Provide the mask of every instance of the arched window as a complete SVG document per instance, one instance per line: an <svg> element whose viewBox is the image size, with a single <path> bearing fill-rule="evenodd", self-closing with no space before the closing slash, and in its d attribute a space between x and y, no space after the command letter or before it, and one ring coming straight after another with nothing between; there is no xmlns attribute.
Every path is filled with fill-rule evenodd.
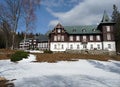
<svg viewBox="0 0 120 87"><path fill-rule="evenodd" d="M61 48L64 49L64 45L62 43Z"/></svg>
<svg viewBox="0 0 120 87"><path fill-rule="evenodd" d="M55 49L57 49L57 45L55 43L54 48Z"/></svg>
<svg viewBox="0 0 120 87"><path fill-rule="evenodd" d="M78 50L80 47L78 43L77 48Z"/></svg>
<svg viewBox="0 0 120 87"><path fill-rule="evenodd" d="M73 45L71 43L70 48L71 49L73 49Z"/></svg>

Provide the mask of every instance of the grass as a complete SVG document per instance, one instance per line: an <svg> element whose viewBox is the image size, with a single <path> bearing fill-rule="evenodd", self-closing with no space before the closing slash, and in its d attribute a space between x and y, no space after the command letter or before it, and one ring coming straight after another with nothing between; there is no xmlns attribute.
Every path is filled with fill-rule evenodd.
<svg viewBox="0 0 120 87"><path fill-rule="evenodd" d="M0 60L9 59L10 59L11 54L15 53L16 51L16 50L4 49L0 49Z"/></svg>
<svg viewBox="0 0 120 87"><path fill-rule="evenodd" d="M51 62L49 63L60 61L77 61L79 59L90 59L104 61L108 61L111 57L107 55L92 55L88 54L90 55L86 54L75 54L61 53L55 53L53 54L35 54L37 58L36 57L37 62Z"/></svg>
<svg viewBox="0 0 120 87"><path fill-rule="evenodd" d="M115 55L117 56L111 56L110 59L120 61L120 55Z"/></svg>
<svg viewBox="0 0 120 87"><path fill-rule="evenodd" d="M15 83L10 82L8 82L10 81L2 77L0 77L0 87L15 87L14 84Z"/></svg>
<svg viewBox="0 0 120 87"><path fill-rule="evenodd" d="M36 53L38 54L33 54L36 55L37 59L36 57L37 62L50 62L65 61L75 61L79 59L91 59L103 61L108 61L110 59L120 61L120 56L116 55L116 56L102 55L97 55L83 54L77 54L63 53L51 53L53 54L46 53L42 54ZM10 59L10 57L14 52L15 54L16 50L12 50L0 49L0 60L6 59Z"/></svg>

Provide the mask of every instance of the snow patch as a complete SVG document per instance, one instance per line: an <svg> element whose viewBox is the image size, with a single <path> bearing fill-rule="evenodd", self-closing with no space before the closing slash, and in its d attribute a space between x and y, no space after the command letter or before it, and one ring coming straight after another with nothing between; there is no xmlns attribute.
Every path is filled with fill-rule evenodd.
<svg viewBox="0 0 120 87"><path fill-rule="evenodd" d="M17 63L10 62L10 60L0 60L0 76L5 77L8 79L18 79L14 81L16 86L17 87L47 87L49 84L49 87L89 87L87 86L94 87L110 87L114 86L115 87L119 87L120 83L120 62L111 60L107 62L98 61L94 60L88 60L70 61L63 61L56 63L47 63L31 62L36 60L36 56L30 54L28 58L29 59L24 59L20 61Z"/></svg>

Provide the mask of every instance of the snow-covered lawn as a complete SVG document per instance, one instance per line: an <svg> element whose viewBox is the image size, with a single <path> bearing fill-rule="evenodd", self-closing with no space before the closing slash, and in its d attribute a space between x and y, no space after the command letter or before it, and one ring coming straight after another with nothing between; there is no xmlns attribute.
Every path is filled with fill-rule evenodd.
<svg viewBox="0 0 120 87"><path fill-rule="evenodd" d="M16 79L14 82L16 87L120 87L120 62L118 61L113 61L111 60L107 62L92 60L86 60L72 61L66 62L68 61L64 61L56 63L43 63L33 62L31 61L35 61L35 56L31 54L30 55L28 59L25 59L17 63L13 63L9 61L11 60L0 60L0 76L1 76L5 77L10 80L12 79Z"/></svg>

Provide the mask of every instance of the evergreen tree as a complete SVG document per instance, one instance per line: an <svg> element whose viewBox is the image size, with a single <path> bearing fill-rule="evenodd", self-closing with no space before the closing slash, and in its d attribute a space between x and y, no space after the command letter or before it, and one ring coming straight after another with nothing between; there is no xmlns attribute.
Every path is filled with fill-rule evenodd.
<svg viewBox="0 0 120 87"><path fill-rule="evenodd" d="M113 10L112 17L112 21L116 23L115 26L115 35L116 45L117 51L119 51L120 53L120 11L119 13L118 9L116 5L113 5Z"/></svg>
<svg viewBox="0 0 120 87"><path fill-rule="evenodd" d="M114 3L113 7L112 20L114 22L116 22L118 18L119 14L119 12L117 7Z"/></svg>

